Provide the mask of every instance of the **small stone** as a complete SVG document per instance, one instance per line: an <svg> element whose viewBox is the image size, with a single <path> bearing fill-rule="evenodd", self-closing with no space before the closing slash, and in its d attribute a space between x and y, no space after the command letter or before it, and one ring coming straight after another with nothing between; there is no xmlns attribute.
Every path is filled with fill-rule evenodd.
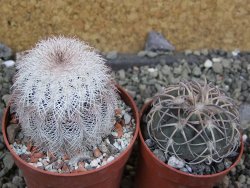
<svg viewBox="0 0 250 188"><path fill-rule="evenodd" d="M11 48L10 48L4 44L2 43L0 43L0 59L6 60L10 59L11 55L12 57L12 52Z"/></svg>
<svg viewBox="0 0 250 188"><path fill-rule="evenodd" d="M149 139L148 139L146 140L145 141L146 145L150 148L154 147L155 146L155 142L153 140Z"/></svg>
<svg viewBox="0 0 250 188"><path fill-rule="evenodd" d="M247 182L247 185L250 185L250 177L248 177L247 180L246 184Z"/></svg>
<svg viewBox="0 0 250 188"><path fill-rule="evenodd" d="M232 165L232 161L231 161L227 159L224 160L224 165L226 169L230 167Z"/></svg>
<svg viewBox="0 0 250 188"><path fill-rule="evenodd" d="M148 51L171 51L175 50L175 47L167 40L165 38L161 33L154 31L152 31L148 33L147 39L145 45L145 50Z"/></svg>
<svg viewBox="0 0 250 188"><path fill-rule="evenodd" d="M240 117L241 125L240 123L241 128L245 129L249 127L250 127L250 104L246 103L242 103L244 104L241 104L239 109Z"/></svg>
<svg viewBox="0 0 250 188"><path fill-rule="evenodd" d="M70 171L70 170L67 164L65 162L62 168L62 172L67 173L71 172Z"/></svg>
<svg viewBox="0 0 250 188"><path fill-rule="evenodd" d="M33 156L31 156L29 162L32 163L37 163L39 160L40 159Z"/></svg>
<svg viewBox="0 0 250 188"><path fill-rule="evenodd" d="M238 177L238 181L243 184L244 183L246 182L246 176L242 174Z"/></svg>
<svg viewBox="0 0 250 188"><path fill-rule="evenodd" d="M44 156L45 155L41 152L36 152L35 154L34 152L32 156L36 158L43 158Z"/></svg>
<svg viewBox="0 0 250 188"><path fill-rule="evenodd" d="M243 142L246 142L248 137L246 134L243 134L242 138Z"/></svg>
<svg viewBox="0 0 250 188"><path fill-rule="evenodd" d="M191 55L192 54L192 50L185 50L185 55Z"/></svg>
<svg viewBox="0 0 250 188"><path fill-rule="evenodd" d="M201 52L197 50L196 49L193 53L194 55L199 56L200 56Z"/></svg>
<svg viewBox="0 0 250 188"><path fill-rule="evenodd" d="M111 145L112 144L115 142L115 137L111 134L112 135L108 135L108 141Z"/></svg>
<svg viewBox="0 0 250 188"><path fill-rule="evenodd" d="M222 162L217 164L216 165L215 167L217 172L222 172L225 168L224 163Z"/></svg>
<svg viewBox="0 0 250 188"><path fill-rule="evenodd" d="M152 77L156 78L158 75L158 70L154 68L148 68L149 75Z"/></svg>
<svg viewBox="0 0 250 188"><path fill-rule="evenodd" d="M214 72L218 74L223 74L223 67L221 62L214 62L213 66L212 67Z"/></svg>
<svg viewBox="0 0 250 188"><path fill-rule="evenodd" d="M77 171L82 172L87 171L85 168L85 163L84 162L80 162L78 163L78 167Z"/></svg>
<svg viewBox="0 0 250 188"><path fill-rule="evenodd" d="M94 168L98 166L98 161L95 159L91 161L90 166Z"/></svg>
<svg viewBox="0 0 250 188"><path fill-rule="evenodd" d="M158 54L155 52L151 51L147 51L147 54L145 54L149 57L153 58L157 56Z"/></svg>
<svg viewBox="0 0 250 188"><path fill-rule="evenodd" d="M101 142L100 146L99 144L98 147L102 153L109 153L110 152L107 146L104 142Z"/></svg>
<svg viewBox="0 0 250 188"><path fill-rule="evenodd" d="M117 154L119 151L120 150L113 145L112 144L108 144L108 147L111 154ZM112 143L115 144L115 143L118 144L116 142Z"/></svg>
<svg viewBox="0 0 250 188"><path fill-rule="evenodd" d="M12 183L17 186L19 187L23 187L24 181L22 180L24 179L18 176L14 176L12 180Z"/></svg>
<svg viewBox="0 0 250 188"><path fill-rule="evenodd" d="M10 144L13 144L15 140L15 137L17 133L20 129L20 125L16 124L11 124L7 126L7 134L8 140Z"/></svg>
<svg viewBox="0 0 250 188"><path fill-rule="evenodd" d="M15 61L11 60L7 60L9 61L4 61L3 64L7 67L13 67L15 65Z"/></svg>
<svg viewBox="0 0 250 188"><path fill-rule="evenodd" d="M182 66L177 66L179 67L174 67L174 71L173 69L174 74L179 75L181 74L183 69Z"/></svg>
<svg viewBox="0 0 250 188"><path fill-rule="evenodd" d="M39 160L37 163L37 166L43 166L43 163L41 161L43 160Z"/></svg>
<svg viewBox="0 0 250 188"><path fill-rule="evenodd" d="M6 152L4 158L3 157L3 162L4 168L7 168L8 170L12 169L13 165L14 167L14 162L13 158L9 152Z"/></svg>
<svg viewBox="0 0 250 188"><path fill-rule="evenodd" d="M121 124L120 123L116 123L115 126L115 130L117 133L117 138L121 138L123 135L123 128Z"/></svg>
<svg viewBox="0 0 250 188"><path fill-rule="evenodd" d="M125 71L122 69L118 71L119 76L120 80L124 80L126 77Z"/></svg>
<svg viewBox="0 0 250 188"><path fill-rule="evenodd" d="M125 124L128 125L130 123L131 119L132 119L130 114L126 113L124 115Z"/></svg>
<svg viewBox="0 0 250 188"><path fill-rule="evenodd" d="M147 55L147 51L141 51L137 53L137 56L142 57L146 56Z"/></svg>
<svg viewBox="0 0 250 188"><path fill-rule="evenodd" d="M229 177L227 176L225 176L222 183L223 184L223 188L228 188L229 186Z"/></svg>
<svg viewBox="0 0 250 188"><path fill-rule="evenodd" d="M222 59L221 57L215 57L211 59L213 60L212 61L215 63L221 63Z"/></svg>
<svg viewBox="0 0 250 188"><path fill-rule="evenodd" d="M211 68L213 66L213 62L209 59L207 59L204 64L205 67L207 68Z"/></svg>
<svg viewBox="0 0 250 188"><path fill-rule="evenodd" d="M22 153L19 157L25 161L28 162L30 157L28 154L23 153L23 155Z"/></svg>
<svg viewBox="0 0 250 188"><path fill-rule="evenodd" d="M111 156L107 159L107 162L110 162L114 160L114 158L115 157Z"/></svg>
<svg viewBox="0 0 250 188"><path fill-rule="evenodd" d="M188 165L186 163L185 168L189 171L187 172L192 173L192 168Z"/></svg>
<svg viewBox="0 0 250 188"><path fill-rule="evenodd" d="M59 160L53 163L52 164L53 169L56 169L57 170L62 168L64 164L65 163L61 160Z"/></svg>
<svg viewBox="0 0 250 188"><path fill-rule="evenodd" d="M203 55L207 56L209 53L208 49L202 49L201 52Z"/></svg>
<svg viewBox="0 0 250 188"><path fill-rule="evenodd" d="M106 58L108 59L112 59L110 60L116 59L118 55L116 51L112 51L112 52L107 53Z"/></svg>
<svg viewBox="0 0 250 188"><path fill-rule="evenodd" d="M165 162L166 160L164 153L164 152L159 149L155 149L153 152L154 154L160 161Z"/></svg>
<svg viewBox="0 0 250 188"><path fill-rule="evenodd" d="M184 168L179 169L184 172L189 173L189 172L186 168L182 167Z"/></svg>
<svg viewBox="0 0 250 188"><path fill-rule="evenodd" d="M196 66L195 66L192 72L193 75L196 76L200 76L202 73L200 67Z"/></svg>
<svg viewBox="0 0 250 188"><path fill-rule="evenodd" d="M168 161L168 165L172 166L172 167L180 169L184 167L185 166L185 162L176 158L175 156L171 156Z"/></svg>
<svg viewBox="0 0 250 188"><path fill-rule="evenodd" d="M240 52L240 50L238 49L236 49L232 51L232 55L234 56L238 56L238 55Z"/></svg>
<svg viewBox="0 0 250 188"><path fill-rule="evenodd" d="M4 184L3 184L2 188L18 188L16 185L9 182Z"/></svg>
<svg viewBox="0 0 250 188"><path fill-rule="evenodd" d="M97 158L101 156L102 155L101 151L97 148L95 148L93 152L94 156Z"/></svg>

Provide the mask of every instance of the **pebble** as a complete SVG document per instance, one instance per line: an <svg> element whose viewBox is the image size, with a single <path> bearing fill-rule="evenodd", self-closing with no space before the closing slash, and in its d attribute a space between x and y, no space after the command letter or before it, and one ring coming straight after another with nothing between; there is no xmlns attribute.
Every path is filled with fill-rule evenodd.
<svg viewBox="0 0 250 188"><path fill-rule="evenodd" d="M147 51L146 55L151 58L153 58L157 56L158 54L155 52L151 51Z"/></svg>
<svg viewBox="0 0 250 188"><path fill-rule="evenodd" d="M223 74L223 67L221 63L222 62L218 62L216 61L214 62L212 68L213 66L213 70L214 72L219 74Z"/></svg>
<svg viewBox="0 0 250 188"><path fill-rule="evenodd" d="M209 59L207 59L204 64L205 67L207 68L211 68L213 66L213 62Z"/></svg>
<svg viewBox="0 0 250 188"><path fill-rule="evenodd" d="M8 60L12 55L12 51L11 48L10 48L6 45L2 43L0 43L0 59Z"/></svg>
<svg viewBox="0 0 250 188"><path fill-rule="evenodd" d="M244 183L246 182L246 176L242 174L241 174L238 179L239 182L243 184Z"/></svg>
<svg viewBox="0 0 250 188"><path fill-rule="evenodd" d="M24 181L22 180L24 179L18 176L14 176L12 180L12 183L18 187L23 187Z"/></svg>
<svg viewBox="0 0 250 188"><path fill-rule="evenodd" d="M110 51L112 52L108 52L106 56L106 58L112 60L117 58L118 56L118 55L117 51Z"/></svg>
<svg viewBox="0 0 250 188"><path fill-rule="evenodd" d="M155 149L153 152L154 154L160 161L165 162L166 160L165 155L163 151L159 149Z"/></svg>
<svg viewBox="0 0 250 188"><path fill-rule="evenodd" d="M224 165L226 169L230 167L231 167L232 163L233 162L227 159L224 160Z"/></svg>
<svg viewBox="0 0 250 188"><path fill-rule="evenodd" d="M246 141L248 137L246 134L243 134L242 138L243 142L247 142Z"/></svg>
<svg viewBox="0 0 250 188"><path fill-rule="evenodd" d="M124 115L125 124L128 125L130 122L132 118L130 114L126 113Z"/></svg>
<svg viewBox="0 0 250 188"><path fill-rule="evenodd" d="M9 61L4 61L3 64L7 67L13 67L15 65L15 61L11 60L7 60Z"/></svg>
<svg viewBox="0 0 250 188"><path fill-rule="evenodd" d="M93 169L94 168L98 166L98 162L97 159L95 159L91 161L90 165Z"/></svg>
<svg viewBox="0 0 250 188"><path fill-rule="evenodd" d="M107 162L110 162L114 160L114 158L115 157L111 156L107 159Z"/></svg>
<svg viewBox="0 0 250 188"><path fill-rule="evenodd" d="M138 55L136 56L143 57L147 55L147 51L140 51L136 54Z"/></svg>
<svg viewBox="0 0 250 188"><path fill-rule="evenodd" d="M180 169L184 167L185 166L185 162L176 158L175 156L171 156L169 159L167 164L175 168Z"/></svg>
<svg viewBox="0 0 250 188"><path fill-rule="evenodd" d="M232 51L232 55L235 57L239 55L238 54L240 53L240 50L238 49L236 49Z"/></svg>
<svg viewBox="0 0 250 188"><path fill-rule="evenodd" d="M241 128L245 129L250 127L250 104L248 103L243 103L245 104L241 104L239 110L240 114L240 118L241 124L240 123Z"/></svg>
<svg viewBox="0 0 250 188"><path fill-rule="evenodd" d="M192 72L194 76L200 76L202 74L201 69L197 66L195 66Z"/></svg>
<svg viewBox="0 0 250 188"><path fill-rule="evenodd" d="M153 140L149 139L146 139L145 141L146 145L150 148L154 147L155 144Z"/></svg>
<svg viewBox="0 0 250 188"><path fill-rule="evenodd" d="M1 168L0 175L0 177L2 177L6 174L12 169L14 165L14 161L10 153L8 152L6 152L3 158L3 168Z"/></svg>
<svg viewBox="0 0 250 188"><path fill-rule="evenodd" d="M147 39L145 45L145 50L150 51L171 51L175 50L175 48L161 33L154 31L150 31L148 34Z"/></svg>
<svg viewBox="0 0 250 188"><path fill-rule="evenodd" d="M7 132L8 140L10 144L13 144L15 140L15 137L17 133L20 129L20 126L17 124L11 124L7 126Z"/></svg>
<svg viewBox="0 0 250 188"><path fill-rule="evenodd" d="M126 77L125 71L122 69L123 70L119 70L118 72L120 79L120 80L124 80Z"/></svg>
<svg viewBox="0 0 250 188"><path fill-rule="evenodd" d="M98 148L95 148L93 152L95 158L96 157L97 158L101 156L102 154Z"/></svg>

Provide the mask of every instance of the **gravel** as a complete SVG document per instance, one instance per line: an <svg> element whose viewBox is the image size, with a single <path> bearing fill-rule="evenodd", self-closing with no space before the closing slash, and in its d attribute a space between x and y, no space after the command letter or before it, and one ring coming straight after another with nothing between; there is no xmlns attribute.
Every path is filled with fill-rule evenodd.
<svg viewBox="0 0 250 188"><path fill-rule="evenodd" d="M129 92L136 102L139 109L141 108L144 102L149 100L151 96L155 94L168 84L177 83L182 79L204 80L205 76L209 82L210 81L227 91L230 96L236 100L239 105L250 106L250 82L250 53L237 51L231 52L227 52L220 50L209 50L205 49L200 51L193 51L189 50L179 53L177 52L172 55L165 56L158 52L154 52L154 57L149 57L147 51L139 52L136 56L140 58L148 59L148 62L157 60L160 64L154 64L151 66L131 67L125 70L120 70L113 72L116 81ZM248 111L243 110L240 117L246 118L243 132L246 136L244 153L240 163L236 168L232 169L228 175L217 187L250 187L250 127ZM10 58L0 60L0 92L1 98L5 95L10 93L10 88L15 70L15 66L8 67L2 63ZM21 172L14 165L4 176L0 177L0 187L25 187ZM127 188L132 187L136 169L137 161L137 142L135 148L126 166L122 181L122 188ZM5 147L4 152L0 151L0 166L4 168L4 154L8 153ZM108 58L116 58L117 62L119 59L119 54L111 53ZM204 166L200 166L197 172L202 169L207 171L212 170ZM0 103L0 115L5 104L3 100ZM190 171L191 166L184 166L182 170ZM224 168L230 165L228 161L224 161ZM149 140L148 145L154 146ZM101 151L107 149L99 147ZM4 139L0 139L2 144ZM217 168L222 169L222 165ZM21 56L17 53L16 57ZM113 147L114 151L118 148ZM89 164L88 168L92 167ZM245 111L246 115L243 114Z"/></svg>

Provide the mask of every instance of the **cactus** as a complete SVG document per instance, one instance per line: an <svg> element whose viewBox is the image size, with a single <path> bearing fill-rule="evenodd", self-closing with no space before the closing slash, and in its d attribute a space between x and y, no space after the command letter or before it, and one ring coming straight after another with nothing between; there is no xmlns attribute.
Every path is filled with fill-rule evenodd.
<svg viewBox="0 0 250 188"><path fill-rule="evenodd" d="M114 111L117 106L117 93L114 85L111 79L111 75L109 70L105 64L104 60L87 45L77 39L60 37L54 37L41 41L20 60L17 67L18 71L15 78L15 82L13 86L12 99L14 105L23 131L26 137L30 138L38 147L45 151L49 150L58 155L65 153L72 156L83 153L89 148L93 147L99 143L103 137L109 135L113 127Z"/></svg>
<svg viewBox="0 0 250 188"><path fill-rule="evenodd" d="M151 139L155 141L158 147L167 154L177 157L178 159L185 160L187 164L198 164L204 162L208 164L221 162L226 157L227 157L239 148L240 142L240 133L238 129L239 121L239 116L237 108L233 100L230 98L222 91L210 83L205 82L201 83L194 81L183 81L178 84L169 86L161 93L155 96L153 100L152 107L146 117L147 123L147 131Z"/></svg>

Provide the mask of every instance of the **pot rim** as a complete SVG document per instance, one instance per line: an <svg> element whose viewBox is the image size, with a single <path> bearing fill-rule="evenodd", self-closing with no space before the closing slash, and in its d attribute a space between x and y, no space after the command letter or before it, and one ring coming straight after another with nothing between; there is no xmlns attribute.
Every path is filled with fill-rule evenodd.
<svg viewBox="0 0 250 188"><path fill-rule="evenodd" d="M103 166L100 167L93 170L82 172L66 173L62 174L54 172L46 171L35 167L31 165L30 165L19 157L10 146L9 142L8 142L6 130L7 128L7 122L6 118L8 110L10 106L9 104L4 110L2 122L2 131L4 139L5 144L12 155L15 159L16 160L28 168L30 168L35 171L45 174L54 176L63 177L74 177L83 175L87 175L91 174L105 170L105 169L113 166L116 162L120 161L133 146L137 137L139 132L140 120L140 115L134 100L132 98L122 87L117 84L116 85L115 85L118 90L118 93L123 93L123 94L131 103L131 105L129 105L134 112L133 113L135 121L135 129L133 137L128 146L119 156L112 161Z"/></svg>
<svg viewBox="0 0 250 188"><path fill-rule="evenodd" d="M145 147L148 153L158 164L163 166L164 167L170 169L168 170L172 170L177 173L188 177L205 178L211 178L225 174L226 174L239 163L243 154L244 149L244 145L242 137L241 140L240 151L238 156L231 166L225 170L222 171L217 173L206 175L196 175L183 172L180 170L176 169L161 161L156 157L148 147L145 142L143 137L141 129L141 125L140 124L139 134L139 138L143 147ZM141 119L147 109L148 111L148 109L153 101L153 99L151 99L151 100L145 103L144 104L140 112L140 120L142 123Z"/></svg>

